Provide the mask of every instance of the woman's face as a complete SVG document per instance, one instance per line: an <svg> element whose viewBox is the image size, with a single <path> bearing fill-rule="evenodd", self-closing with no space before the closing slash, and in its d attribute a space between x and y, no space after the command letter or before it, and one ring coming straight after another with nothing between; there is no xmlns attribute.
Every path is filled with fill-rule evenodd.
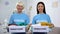
<svg viewBox="0 0 60 34"><path fill-rule="evenodd" d="M21 5L17 5L17 7L16 7L18 12L22 12L22 11L24 7Z"/></svg>
<svg viewBox="0 0 60 34"><path fill-rule="evenodd" d="M38 8L39 13L43 13L44 6L41 4L39 4L37 8Z"/></svg>

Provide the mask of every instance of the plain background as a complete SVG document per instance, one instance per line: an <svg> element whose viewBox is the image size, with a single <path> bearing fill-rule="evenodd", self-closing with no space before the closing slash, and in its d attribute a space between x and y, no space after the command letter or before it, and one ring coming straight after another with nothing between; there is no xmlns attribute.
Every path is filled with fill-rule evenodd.
<svg viewBox="0 0 60 34"><path fill-rule="evenodd" d="M14 10L15 12L16 7L16 3L20 1L22 1L23 2L25 7L24 12L25 13L30 17L30 23L32 23L32 20L33 18L36 14L36 6L39 1L40 1L44 2L46 7L45 6L46 10L46 13L49 14L50 17L52 22L56 27L60 27L60 14L59 16L60 12L60 0L0 0L0 23L4 23L3 24L7 23L8 22L10 17L13 12ZM7 22L6 21L7 19Z"/></svg>

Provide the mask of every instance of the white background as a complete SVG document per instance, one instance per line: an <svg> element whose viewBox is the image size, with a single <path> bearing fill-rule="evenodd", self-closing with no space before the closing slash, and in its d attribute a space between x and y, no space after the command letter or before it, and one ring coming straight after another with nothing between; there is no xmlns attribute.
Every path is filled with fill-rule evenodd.
<svg viewBox="0 0 60 34"><path fill-rule="evenodd" d="M32 23L32 19L36 14L36 6L39 1L40 1L44 2L46 7L45 6L47 14L50 16L52 22L56 27L60 27L60 14L59 16L60 10L60 0L0 0L0 23L5 23L4 20L8 19L9 22L9 18L12 13L13 13L14 9L16 9L16 3L20 1L22 1L24 3L25 7L24 12L30 16L31 21ZM58 3L57 7L55 7L53 6L53 2L57 2ZM8 4L7 5L4 3L8 2ZM30 11L29 8L31 7L32 7Z"/></svg>

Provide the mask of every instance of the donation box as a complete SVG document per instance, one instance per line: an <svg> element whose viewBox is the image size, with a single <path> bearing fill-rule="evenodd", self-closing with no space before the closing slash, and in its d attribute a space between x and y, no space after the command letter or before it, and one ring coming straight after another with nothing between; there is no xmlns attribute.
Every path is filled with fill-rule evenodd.
<svg viewBox="0 0 60 34"><path fill-rule="evenodd" d="M26 26L9 26L9 32L11 33L15 32L16 33L25 32L25 30Z"/></svg>
<svg viewBox="0 0 60 34"><path fill-rule="evenodd" d="M49 32L49 27L47 26L40 26L36 25L31 27L32 28L32 32Z"/></svg>

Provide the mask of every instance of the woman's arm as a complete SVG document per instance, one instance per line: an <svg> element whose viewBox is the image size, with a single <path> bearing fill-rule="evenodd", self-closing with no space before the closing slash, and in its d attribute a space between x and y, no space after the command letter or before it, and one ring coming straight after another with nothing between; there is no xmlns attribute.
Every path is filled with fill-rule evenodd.
<svg viewBox="0 0 60 34"><path fill-rule="evenodd" d="M32 24L28 24L26 30L27 32L29 30Z"/></svg>
<svg viewBox="0 0 60 34"><path fill-rule="evenodd" d="M16 25L14 22L14 17L15 16L11 15L8 26L15 26L13 25L17 26Z"/></svg>
<svg viewBox="0 0 60 34"><path fill-rule="evenodd" d="M51 23L51 20L49 14L47 18L48 22L49 24L50 22L50 26L51 28L54 27L54 24Z"/></svg>

